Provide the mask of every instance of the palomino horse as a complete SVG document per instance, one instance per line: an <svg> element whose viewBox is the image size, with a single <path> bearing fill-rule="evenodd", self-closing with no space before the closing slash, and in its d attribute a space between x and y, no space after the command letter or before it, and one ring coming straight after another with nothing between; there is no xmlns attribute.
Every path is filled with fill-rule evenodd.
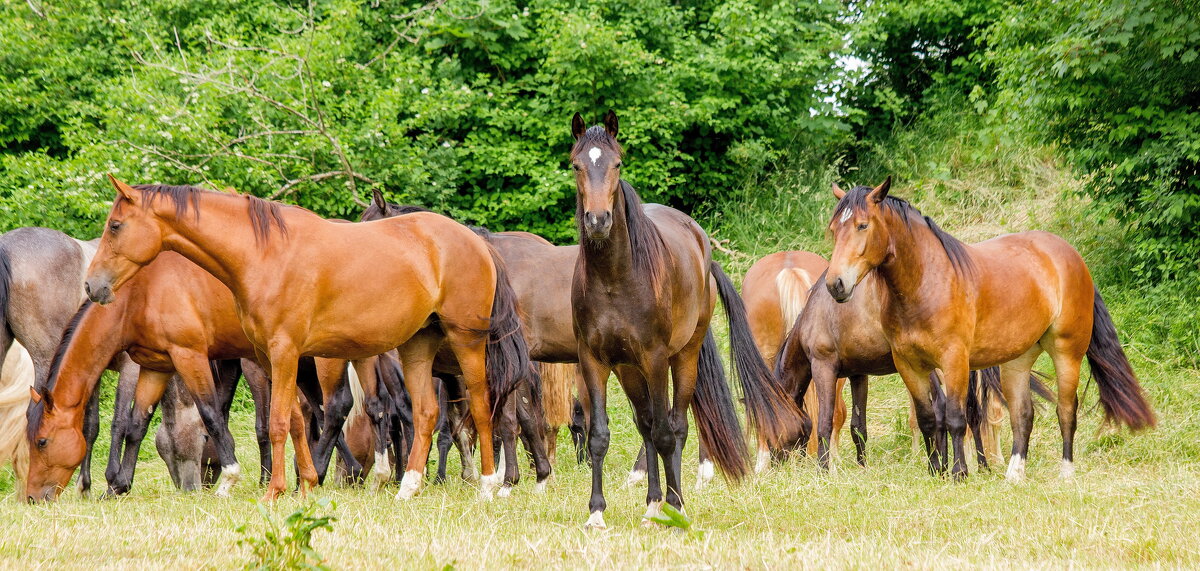
<svg viewBox="0 0 1200 571"><path fill-rule="evenodd" d="M573 279L572 305L580 364L592 403L589 449L592 463L592 490L587 527L604 529L603 462L610 441L605 394L608 376L614 370L634 409L635 421L647 451L648 485L646 519L660 516L664 497L659 478L658 459L663 459L667 488L665 501L679 510L683 506L680 481L681 455L688 429L687 408L694 403L702 441L723 473L736 480L747 472L745 443L709 326L718 293L729 315L732 348L745 395L746 407L761 436L773 445L797 431L799 413L780 389L752 341L741 300L729 279L712 259L708 236L693 220L677 210L661 205L643 205L633 188L620 178L622 151L617 139L618 119L610 110L601 125L587 129L579 113L571 121L575 141L569 157L575 174L580 252Z"/></svg>
<svg viewBox="0 0 1200 571"><path fill-rule="evenodd" d="M0 236L0 370L4 365L4 354L15 339L27 349L33 362L35 376L33 386L40 389L45 387L51 362L64 329L84 299L83 278L87 267L96 250L96 242L82 242L53 229L32 227L15 229ZM81 472L78 483L81 492L86 494L91 486L90 459L90 443L94 442L99 429L98 404L90 402L84 427L89 448L84 458L85 470Z"/></svg>
<svg viewBox="0 0 1200 571"><path fill-rule="evenodd" d="M482 437L482 495L490 498L498 484L491 442L491 410L531 368L505 272L486 243L465 227L437 214L421 213L368 223L348 224L324 220L310 211L252 197L204 191L194 187L158 186L131 187L110 177L118 192L85 285L92 300L107 303L128 279L165 249L178 252L224 283L233 293L242 327L263 363L269 363L272 380L270 426L273 466L284 466L285 438L292 432L302 492L316 484L317 476L305 437L292 430L291 409L295 406L297 361L303 355L365 360L399 346L406 386L413 401L416 430L414 448L397 497L413 497L421 486L437 408L432 386L432 362L442 343L448 343L471 390L471 412ZM283 470L274 470L263 499L273 501L287 488Z"/></svg>
<svg viewBox="0 0 1200 571"><path fill-rule="evenodd" d="M890 178L878 187L859 186L847 193L833 187L839 200L829 225L835 244L825 284L834 300L848 302L868 273L875 275L880 321L898 371L911 392L929 456L931 471L940 472L946 469L945 439L934 440L937 423L929 375L936 372L945 388L944 419L954 444L953 476L960 479L968 474L962 445L966 426L965 407L969 369L1001 365L1001 387L1009 404L1014 438L1007 478L1022 480L1032 423L1032 407L1028 379L1033 362L1044 350L1052 357L1058 380L1058 415L1063 441L1062 476L1074 474L1073 455L1079 369L1085 355L1097 384L1107 420L1120 422L1135 430L1153 426L1156 420L1122 349L1108 311L1081 256L1065 240L1045 232L1022 232L968 245L952 237L902 199L888 196Z"/></svg>
<svg viewBox="0 0 1200 571"><path fill-rule="evenodd" d="M28 470L28 445L25 436L25 414L29 397L27 387L32 386L34 378L33 362L28 353L19 343L13 341L5 356L6 365L0 372L0 465L11 463L18 480L23 479Z"/></svg>
<svg viewBox="0 0 1200 571"><path fill-rule="evenodd" d="M827 268L828 262L817 254L803 251L785 251L766 255L751 266L742 282L742 296L746 306L749 324L757 346L767 364L774 364L787 335L801 314L808 299L810 290ZM833 446L836 451L839 435L846 416L846 407L842 395L845 379L839 378L835 392L837 402L834 417ZM793 397L809 418L819 417L819 403L815 390L807 390L803 394L792 392ZM761 472L766 469L771 459L771 452L761 439L754 470ZM811 432L806 446L808 455L817 454L816 432Z"/></svg>

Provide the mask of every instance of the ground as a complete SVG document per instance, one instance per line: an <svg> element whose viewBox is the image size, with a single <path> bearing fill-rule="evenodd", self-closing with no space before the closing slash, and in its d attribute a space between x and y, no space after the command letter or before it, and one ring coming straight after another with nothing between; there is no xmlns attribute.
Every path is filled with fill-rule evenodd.
<svg viewBox="0 0 1200 571"><path fill-rule="evenodd" d="M1058 479L1059 436L1051 409L1044 406L1038 415L1026 484L1011 485L999 471L977 472L962 484L930 477L910 446L902 384L893 376L872 381L869 408L869 469L855 467L850 439L845 437L836 471L826 475L810 460L795 461L733 486L718 479L705 492L692 491L696 464L693 437L685 457L687 514L698 534L640 525L645 489L621 486L636 449L628 407L616 383L610 383L614 439L606 466L608 531L584 531L589 484L587 469L574 463L564 429L556 472L546 495L535 495L527 479L510 498L482 503L473 487L461 481L429 486L413 501L396 501L393 489L380 492L354 488L323 488L310 496L331 498L337 506L321 511L338 517L331 533L318 531L312 544L332 568L379 567L429 568L458 567L750 567L1029 567L1200 566L1200 475L1197 471L1197 371L1165 368L1135 356L1133 360L1159 411L1160 428L1138 435L1100 430L1094 385L1088 386L1077 445L1078 476L1068 482ZM131 495L117 500L82 499L70 492L56 504L31 506L12 500L0 502L0 561L6 567L232 567L249 562L249 550L237 544L240 524L259 532L264 523L254 504L262 489L245 479L232 499L215 498L211 492L181 493L173 489L164 466L148 440ZM244 410L234 419L244 474L257 474L251 417ZM305 502L296 496L284 498L267 511L280 520ZM103 463L94 468L95 481L103 483Z"/></svg>

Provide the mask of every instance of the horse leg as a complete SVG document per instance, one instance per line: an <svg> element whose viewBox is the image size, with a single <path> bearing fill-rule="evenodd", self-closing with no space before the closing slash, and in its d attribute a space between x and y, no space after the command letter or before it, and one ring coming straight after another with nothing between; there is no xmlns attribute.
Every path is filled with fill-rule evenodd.
<svg viewBox="0 0 1200 571"><path fill-rule="evenodd" d="M835 395L834 401L835 405L831 438L831 447L832 459L836 462L839 457L840 434L841 434L846 422L847 413L844 395L844 391L847 380L845 377L840 377L836 380L834 393Z"/></svg>
<svg viewBox="0 0 1200 571"><path fill-rule="evenodd" d="M498 490L497 495L501 497L508 497L511 493L513 487L519 483L519 464L516 449L516 444L518 425L516 409L519 398L516 394L512 394L506 401L495 424L496 436L493 442L499 442L500 457L497 462L497 466L502 466L504 471L502 487Z"/></svg>
<svg viewBox="0 0 1200 571"><path fill-rule="evenodd" d="M648 452L645 442L640 448L634 464L629 473L623 487L632 487L639 484L643 481L647 479L648 470L647 465Z"/></svg>
<svg viewBox="0 0 1200 571"><path fill-rule="evenodd" d="M865 412L867 397L867 375L855 375L850 377L852 400L851 434L856 450L856 458L859 466L866 467L865 450L867 439Z"/></svg>
<svg viewBox="0 0 1200 571"><path fill-rule="evenodd" d="M317 476L308 442L306 430L306 419L298 400L293 402L289 430L295 452L297 476L299 483L299 491L303 497L317 485Z"/></svg>
<svg viewBox="0 0 1200 571"><path fill-rule="evenodd" d="M207 354L196 351L177 348L169 353L180 377L193 397L194 403L206 429L215 447L221 470L215 494L219 497L230 497L232 489L240 477L241 469L235 454L234 441L229 429L227 419L221 412L220 399Z"/></svg>
<svg viewBox="0 0 1200 571"><path fill-rule="evenodd" d="M812 380L817 396L819 417L816 428L817 441L817 456L819 465L826 470L830 469L830 445L835 407L834 403L837 378L837 373L832 362L821 360L812 363Z"/></svg>
<svg viewBox="0 0 1200 571"><path fill-rule="evenodd" d="M433 429L437 420L438 408L432 377L432 364L441 341L441 337L431 331L421 331L399 347L400 359L403 366L404 383L412 402L413 410L414 442L396 499L409 499L415 496L420 490L428 457ZM479 390L486 391L486 385L481 383ZM488 438L489 450L491 435L489 430Z"/></svg>
<svg viewBox="0 0 1200 571"><path fill-rule="evenodd" d="M86 445L86 451L80 467L80 473L77 484L79 492L82 497L88 497L91 486L91 464L93 447L99 432L99 389L92 393L85 410L84 424L83 429Z"/></svg>
<svg viewBox="0 0 1200 571"><path fill-rule="evenodd" d="M270 395L270 382L266 372L258 363L249 359L241 359L241 366L255 406L255 431L260 461L260 486L267 484L271 476L271 449L269 433Z"/></svg>
<svg viewBox="0 0 1200 571"><path fill-rule="evenodd" d="M119 493L114 487L114 483L122 479L122 455L127 434L131 420L131 413L134 397L138 382L140 367L126 356L122 355L116 391L113 416L110 431L110 447L105 476L108 485L106 495L115 495Z"/></svg>
<svg viewBox="0 0 1200 571"><path fill-rule="evenodd" d="M1033 420L1032 399L1029 384L1029 371L1043 349L1036 344L1020 357L1000 366L1001 389L1008 404L1013 436L1011 454L1005 478L1011 482L1018 482L1024 479L1025 466Z"/></svg>
<svg viewBox="0 0 1200 571"><path fill-rule="evenodd" d="M109 493L116 495L122 495L128 493L132 485L140 445L148 429L149 422L157 405L161 400L173 373L156 371L141 368L137 380L131 412L125 435L125 441L123 449L123 457L118 477L109 483Z"/></svg>
<svg viewBox="0 0 1200 571"><path fill-rule="evenodd" d="M577 455L577 463L590 462L589 446L587 440L590 433L592 404L587 385L583 375L581 367L577 364L575 368L576 375L577 397L576 406L573 411L572 425L573 439Z"/></svg>
<svg viewBox="0 0 1200 571"><path fill-rule="evenodd" d="M660 456L655 438L655 417L646 376L636 367L625 365L615 367L616 375L631 404L636 427L644 442L637 463L643 470L642 476L647 482L646 511L643 517L643 523L648 523L654 518L660 517L663 497L661 474L657 464Z"/></svg>
<svg viewBox="0 0 1200 571"><path fill-rule="evenodd" d="M961 481L969 475L965 452L966 418L966 401L969 378L969 358L965 349L954 348L942 356L942 366L938 372L945 392L944 411L945 424L952 442L954 458L950 476L957 481Z"/></svg>
<svg viewBox="0 0 1200 571"><path fill-rule="evenodd" d="M697 480L694 488L698 491L706 487L708 483L712 481L715 476L715 466L710 456L708 448L703 441L698 440L698 461Z"/></svg>
<svg viewBox="0 0 1200 571"><path fill-rule="evenodd" d="M480 451L480 494L483 499L491 499L494 491L501 483L501 475L495 473L496 467L493 443L492 408L495 403L490 402L486 373L485 352L486 341L479 334L462 328L447 326L446 331L446 339L458 360L462 377L466 385L469 411L477 432ZM428 450L428 441L423 446Z"/></svg>
<svg viewBox="0 0 1200 571"><path fill-rule="evenodd" d="M1081 362L1086 352L1086 346L1082 348L1072 345L1075 340L1057 338L1049 351L1053 361L1058 382L1057 412L1063 444L1060 476L1065 479L1073 478L1075 471L1073 460L1073 442L1076 430L1077 414L1077 390Z"/></svg>
<svg viewBox="0 0 1200 571"><path fill-rule="evenodd" d="M681 480L682 466L682 453L686 443L688 427L687 413L692 403L698 376L698 361L701 346L707 333L707 327L701 327L691 342L664 364L670 367L670 376L665 366L659 373L658 382L652 376L648 390L655 415L654 438L656 447L663 458L667 487L666 502L682 513L684 505ZM668 385L672 389L670 396L667 391ZM709 461L710 471L713 464Z"/></svg>
<svg viewBox="0 0 1200 571"><path fill-rule="evenodd" d="M299 355L296 348L282 343L277 343L272 346L268 361L270 368L271 383L269 425L269 437L271 445L271 454L273 470L262 500L271 503L286 491L286 441L292 433L292 410L297 404L297 388L296 379ZM307 451L307 440L303 438L293 440L298 456L301 445ZM315 468L309 464L308 468L312 470L313 482L315 484Z"/></svg>
<svg viewBox="0 0 1200 571"><path fill-rule="evenodd" d="M588 348L581 346L579 356L581 369L591 403L588 449L592 472L592 491L589 503L589 518L585 524L585 528L598 529L606 529L603 513L606 508L606 503L603 493L603 462L609 446L610 437L606 405L606 387L611 368L601 363Z"/></svg>
<svg viewBox="0 0 1200 571"><path fill-rule="evenodd" d="M911 401L924 442L929 469L931 475L939 475L943 470L943 464L939 456L940 450L936 441L940 435L940 428L938 418L938 412L935 408L934 397L934 388L930 381L928 371L921 371L904 361L894 354L893 357L898 370L911 396Z"/></svg>

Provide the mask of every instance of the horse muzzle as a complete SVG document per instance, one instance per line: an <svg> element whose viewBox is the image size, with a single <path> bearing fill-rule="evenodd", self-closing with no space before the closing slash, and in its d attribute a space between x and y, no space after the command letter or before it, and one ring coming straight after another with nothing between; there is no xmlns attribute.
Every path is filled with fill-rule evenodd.
<svg viewBox="0 0 1200 571"><path fill-rule="evenodd" d="M584 222L583 226L588 238L599 240L607 239L612 227L613 219L611 211L603 211L601 212L587 212L584 216Z"/></svg>
<svg viewBox="0 0 1200 571"><path fill-rule="evenodd" d="M90 300L101 305L109 304L113 299L113 293L110 280L92 279L87 279L84 285L85 293Z"/></svg>
<svg viewBox="0 0 1200 571"><path fill-rule="evenodd" d="M854 284L846 281L839 277L827 281L827 288L830 294L837 303L844 303L850 299L853 293L854 288Z"/></svg>

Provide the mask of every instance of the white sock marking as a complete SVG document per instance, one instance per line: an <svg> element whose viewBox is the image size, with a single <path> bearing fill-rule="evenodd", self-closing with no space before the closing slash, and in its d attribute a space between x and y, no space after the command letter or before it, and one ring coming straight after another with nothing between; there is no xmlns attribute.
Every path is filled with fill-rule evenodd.
<svg viewBox="0 0 1200 571"><path fill-rule="evenodd" d="M481 476L480 481L481 488L480 493L482 499L490 501L493 497L495 490L501 486L502 482L502 476L500 472L496 472L491 475Z"/></svg>
<svg viewBox="0 0 1200 571"><path fill-rule="evenodd" d="M766 471L770 465L771 455L769 451L765 450L758 450L756 457L755 467L754 469L756 473L761 473Z"/></svg>
<svg viewBox="0 0 1200 571"><path fill-rule="evenodd" d="M591 513L584 527L588 529L599 530L603 530L607 528L604 520L602 511L596 511Z"/></svg>
<svg viewBox="0 0 1200 571"><path fill-rule="evenodd" d="M715 468L712 461L706 459L699 464L696 485L696 489L703 489L715 476Z"/></svg>
<svg viewBox="0 0 1200 571"><path fill-rule="evenodd" d="M634 486L647 479L647 474L644 470L634 470L630 471L624 486L629 487Z"/></svg>
<svg viewBox="0 0 1200 571"><path fill-rule="evenodd" d="M423 478L423 474L417 471L409 470L404 473L401 482L400 489L397 494L396 499L405 500L410 499L416 496L421 486Z"/></svg>
<svg viewBox="0 0 1200 571"><path fill-rule="evenodd" d="M218 485L214 495L220 497L230 497L233 486L237 483L240 478L240 465L235 463L230 465L223 466L218 481Z"/></svg>
<svg viewBox="0 0 1200 571"><path fill-rule="evenodd" d="M1072 461L1067 460L1063 459L1060 469L1060 475L1062 479L1072 479L1075 474L1075 468Z"/></svg>
<svg viewBox="0 0 1200 571"><path fill-rule="evenodd" d="M1025 471L1025 460L1019 456L1013 455L1010 459L1006 474L1006 479L1010 482L1016 483L1021 481L1024 479Z"/></svg>

